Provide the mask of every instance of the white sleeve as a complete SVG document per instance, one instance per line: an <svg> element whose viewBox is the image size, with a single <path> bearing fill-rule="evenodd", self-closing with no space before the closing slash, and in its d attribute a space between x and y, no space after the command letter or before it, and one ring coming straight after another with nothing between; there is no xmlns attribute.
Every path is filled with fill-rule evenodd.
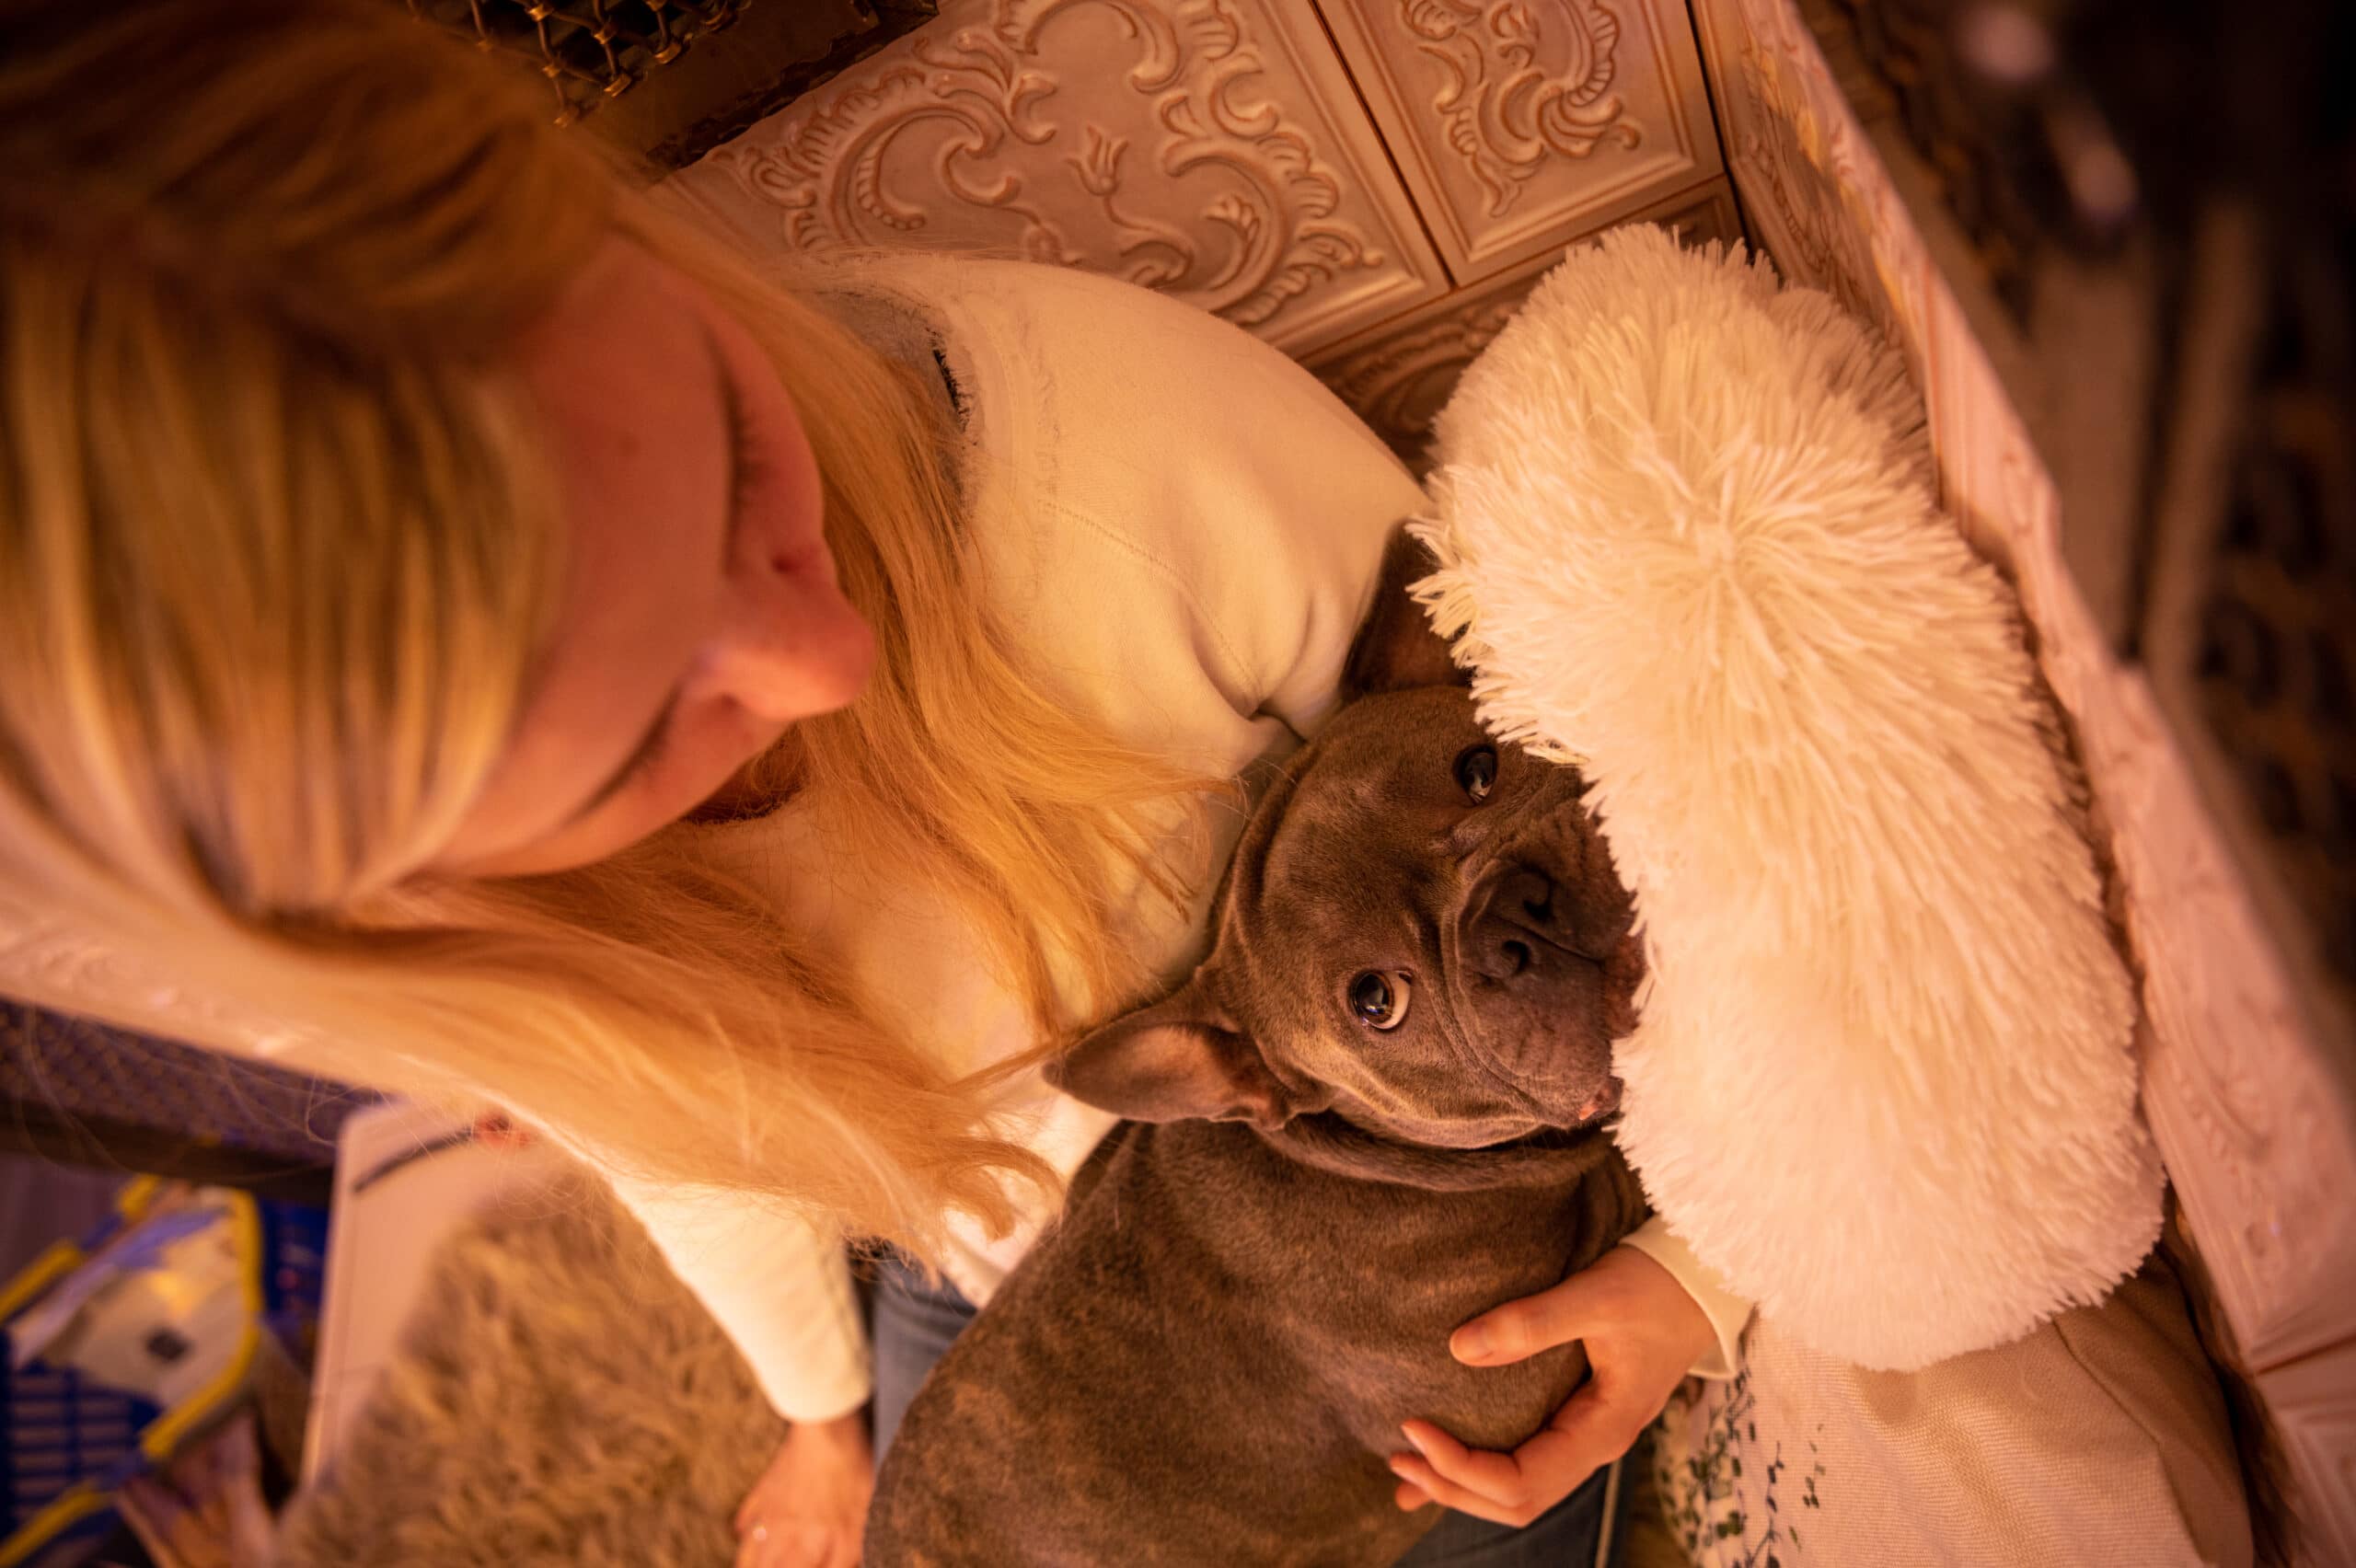
<svg viewBox="0 0 2356 1568"><path fill-rule="evenodd" d="M1739 1341L1754 1306L1750 1300L1733 1293L1698 1259L1685 1242L1672 1234L1657 1215L1620 1243L1652 1259L1669 1272L1710 1320L1717 1343L1690 1369L1690 1375L1721 1380L1733 1377L1739 1359Z"/></svg>
<svg viewBox="0 0 2356 1568"><path fill-rule="evenodd" d="M716 1188L642 1183L613 1177L614 1193L648 1231L677 1277L695 1294L745 1357L764 1394L781 1415L792 1422L827 1421L860 1408L872 1391L869 1350L840 1239L785 1206Z"/></svg>

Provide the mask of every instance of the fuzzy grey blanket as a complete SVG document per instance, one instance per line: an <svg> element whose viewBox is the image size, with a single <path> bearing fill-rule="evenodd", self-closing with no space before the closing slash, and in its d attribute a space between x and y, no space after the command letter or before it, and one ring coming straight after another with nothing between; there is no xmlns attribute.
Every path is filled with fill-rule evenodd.
<svg viewBox="0 0 2356 1568"><path fill-rule="evenodd" d="M275 1568L515 1568L560 1564L603 1568L726 1568L735 1554L730 1516L782 1436L782 1427L719 1329L668 1272L641 1231L594 1184L575 1179L504 1204L445 1246L409 1345L375 1392L332 1474L295 1501L286 1516Z"/></svg>

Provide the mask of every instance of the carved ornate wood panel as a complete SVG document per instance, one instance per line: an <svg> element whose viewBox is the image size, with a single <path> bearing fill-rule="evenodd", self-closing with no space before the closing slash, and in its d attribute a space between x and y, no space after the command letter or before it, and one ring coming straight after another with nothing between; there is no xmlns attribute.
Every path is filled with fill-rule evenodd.
<svg viewBox="0 0 2356 1568"><path fill-rule="evenodd" d="M1720 172L1719 152L1689 17L1679 0L1555 0L1551 4L1497 4L1493 0L1318 0L1318 4L1456 278L1465 282L1561 245L1562 237L1621 220L1667 192L1697 185Z"/></svg>
<svg viewBox="0 0 2356 1568"><path fill-rule="evenodd" d="M947 0L938 20L843 75L666 183L666 193L724 221L758 247L810 251L913 247L1024 257L1120 276L1204 306L1308 362L1411 458L1462 366L1494 333L1544 266L1571 240L1627 217L1685 215L1714 236L1738 234L1686 14L1673 0L1548 0L1475 6L1469 0L1327 0L1331 35L1308 0Z"/></svg>
<svg viewBox="0 0 2356 1568"><path fill-rule="evenodd" d="M887 246L986 251L1087 268L1175 294L1293 351L1330 341L1442 294L1448 279L1312 12L1289 0L951 0L938 20L882 52L673 179L670 189L767 244L803 251Z"/></svg>
<svg viewBox="0 0 2356 1568"><path fill-rule="evenodd" d="M1484 282L1311 357L1310 366L1421 473L1434 420L1466 366L1509 320L1528 294L1562 256L1559 245ZM1657 222L1677 230L1689 244L1738 240L1743 233L1730 190L1722 179L1698 192L1686 192L1630 215L1630 220Z"/></svg>

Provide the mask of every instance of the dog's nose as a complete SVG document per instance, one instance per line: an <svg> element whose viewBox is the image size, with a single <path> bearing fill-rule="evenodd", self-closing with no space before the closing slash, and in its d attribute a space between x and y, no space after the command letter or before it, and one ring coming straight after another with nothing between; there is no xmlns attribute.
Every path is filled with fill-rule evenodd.
<svg viewBox="0 0 2356 1568"><path fill-rule="evenodd" d="M1463 957L1476 971L1493 981L1511 981L1530 970L1538 961L1538 938L1556 922L1555 884L1543 871L1525 867L1503 878L1493 886L1467 926ZM1547 945L1563 945L1557 939Z"/></svg>

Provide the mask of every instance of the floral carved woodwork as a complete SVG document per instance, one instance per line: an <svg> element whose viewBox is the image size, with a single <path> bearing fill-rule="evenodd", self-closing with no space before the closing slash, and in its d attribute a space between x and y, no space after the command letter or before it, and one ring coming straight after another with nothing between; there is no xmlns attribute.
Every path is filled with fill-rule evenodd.
<svg viewBox="0 0 2356 1568"><path fill-rule="evenodd" d="M1335 337L1437 294L1445 282L1369 126L1349 127L1325 112L1341 71L1330 54L1299 47L1288 26L1314 20L1293 6L1218 0L953 0L939 21L856 68L673 181L676 190L766 241L801 251L910 246L1004 254L1090 269L1176 294L1288 346Z"/></svg>
<svg viewBox="0 0 2356 1568"><path fill-rule="evenodd" d="M761 247L804 252L910 247L1021 257L1115 275L1201 305L1302 358L1427 317L1442 298L1495 312L1471 296L1580 235L1710 189L1719 163L1686 14L1669 0L948 0L941 16L667 182L665 194L719 218Z"/></svg>
<svg viewBox="0 0 2356 1568"><path fill-rule="evenodd" d="M1454 277L1468 284L1561 246L1565 238L1624 219L1670 192L1699 187L1719 173L1717 144L1688 14L1676 0L1315 0Z"/></svg>
<svg viewBox="0 0 2356 1568"><path fill-rule="evenodd" d="M1590 0L1564 0L1554 38L1570 55L1561 73L1550 73L1539 57L1543 42L1527 5L1512 0L1501 6L1476 0L1401 0L1400 23L1418 39L1418 51L1438 64L1446 84L1432 102L1449 147L1469 164L1489 199L1489 216L1502 216L1551 153L1584 158L1607 139L1617 146L1637 146L1646 135L1611 90L1620 18Z"/></svg>
<svg viewBox="0 0 2356 1568"><path fill-rule="evenodd" d="M1561 70L1551 72L1539 57L1546 42L1527 4L1487 4L1481 0L1401 0L1400 23L1416 38L1418 51L1439 64L1446 83L1434 101L1449 147L1468 163L1487 196L1487 215L1502 216L1550 155L1584 158L1604 142L1633 149L1643 141L1643 130L1625 114L1623 98L1611 93L1621 27L1616 15L1593 0L1565 0L1554 11L1553 40L1569 57Z"/></svg>

